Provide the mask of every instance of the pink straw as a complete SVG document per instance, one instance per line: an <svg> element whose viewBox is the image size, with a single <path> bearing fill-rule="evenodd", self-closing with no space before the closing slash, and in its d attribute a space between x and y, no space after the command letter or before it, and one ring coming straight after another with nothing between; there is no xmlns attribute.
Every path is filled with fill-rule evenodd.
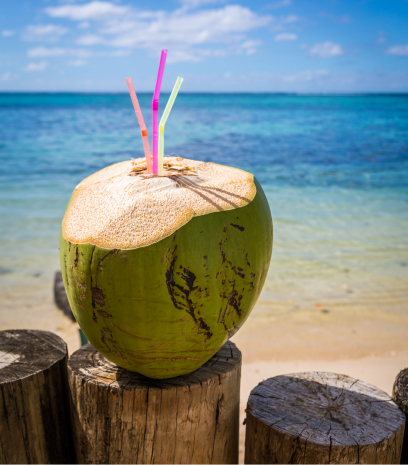
<svg viewBox="0 0 408 465"><path fill-rule="evenodd" d="M132 81L129 76L126 81L129 91L134 108L141 130L144 149L147 167L147 173L153 173L152 167L152 163L147 130L140 107L134 88Z"/></svg>
<svg viewBox="0 0 408 465"><path fill-rule="evenodd" d="M158 108L159 98L161 86L167 54L167 50L162 50L161 55L158 73L156 83L152 104L153 116L152 115L153 131L153 173L157 175L158 173Z"/></svg>

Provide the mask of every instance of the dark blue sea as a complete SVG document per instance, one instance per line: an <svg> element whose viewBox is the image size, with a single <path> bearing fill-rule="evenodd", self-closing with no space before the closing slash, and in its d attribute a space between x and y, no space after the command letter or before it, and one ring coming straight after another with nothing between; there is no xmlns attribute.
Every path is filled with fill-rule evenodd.
<svg viewBox="0 0 408 465"><path fill-rule="evenodd" d="M166 125L165 154L231 165L254 173L266 192L273 216L275 232L273 259L262 301L331 302L359 302L363 305L376 305L389 310L408 310L408 155L408 95L304 96L300 95L244 94L179 94ZM3 308L10 311L29 302L33 305L51 291L53 272L59 267L58 244L60 225L69 196L77 184L88 175L112 163L143 156L143 148L138 125L129 96L124 94L0 94L0 289ZM151 94L140 94L139 101L151 136ZM168 95L161 94L160 113L164 108Z"/></svg>

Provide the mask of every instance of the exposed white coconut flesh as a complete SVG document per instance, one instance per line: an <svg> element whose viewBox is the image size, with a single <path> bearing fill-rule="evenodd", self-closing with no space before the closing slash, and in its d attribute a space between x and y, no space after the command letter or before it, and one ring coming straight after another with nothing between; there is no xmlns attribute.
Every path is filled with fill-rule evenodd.
<svg viewBox="0 0 408 465"><path fill-rule="evenodd" d="M241 170L217 164L172 157L164 157L164 176L158 176L146 173L146 163L144 159L123 162L112 165L88 177L77 186L63 220L62 229L63 238L72 243L79 244L88 243L102 248L113 249L133 249L150 245L169 236L196 216L243 207L254 199L256 192L253 175Z"/></svg>

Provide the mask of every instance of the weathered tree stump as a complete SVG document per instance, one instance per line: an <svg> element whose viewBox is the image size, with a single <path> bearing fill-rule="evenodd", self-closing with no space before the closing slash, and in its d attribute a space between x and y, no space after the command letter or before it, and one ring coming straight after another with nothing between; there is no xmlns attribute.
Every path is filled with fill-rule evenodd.
<svg viewBox="0 0 408 465"><path fill-rule="evenodd" d="M61 271L56 271L54 278L54 299L55 303L60 310L62 310L65 315L73 321L76 321L71 309L65 289L62 277Z"/></svg>
<svg viewBox="0 0 408 465"><path fill-rule="evenodd" d="M249 398L247 409L245 463L304 463L349 463L399 463L404 432L405 416L388 395L375 387L347 376L328 373L309 372L275 377L263 382L253 389Z"/></svg>
<svg viewBox="0 0 408 465"><path fill-rule="evenodd" d="M60 338L50 332L23 330L0 331L0 463L71 463L74 459L74 449L72 440L68 402L68 391L66 367L68 357L66 343Z"/></svg>
<svg viewBox="0 0 408 465"><path fill-rule="evenodd" d="M395 402L404 413L408 420L408 368L406 368L400 372L396 378L393 388L392 396ZM408 424L406 423L405 431L402 450L401 461L402 464L408 464Z"/></svg>
<svg viewBox="0 0 408 465"><path fill-rule="evenodd" d="M154 380L118 367L107 360L89 344L76 351L70 358L68 369L76 457L79 463L238 463L240 374L241 370L241 353L232 342L227 342L207 363L191 374L164 380Z"/></svg>

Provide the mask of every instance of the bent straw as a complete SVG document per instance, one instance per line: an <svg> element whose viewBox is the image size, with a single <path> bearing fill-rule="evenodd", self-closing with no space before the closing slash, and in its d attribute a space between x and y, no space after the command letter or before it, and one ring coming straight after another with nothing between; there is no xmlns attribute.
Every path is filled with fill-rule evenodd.
<svg viewBox="0 0 408 465"><path fill-rule="evenodd" d="M158 106L161 86L164 70L165 63L167 55L167 50L162 50L161 55L159 67L153 99L152 104L152 112L153 134L153 173L158 175Z"/></svg>
<svg viewBox="0 0 408 465"><path fill-rule="evenodd" d="M158 173L161 177L163 174L163 169L164 147L164 128L170 112L176 98L181 85L183 81L183 78L178 77L175 84L166 106L163 114L160 121L159 129L158 152Z"/></svg>
<svg viewBox="0 0 408 465"><path fill-rule="evenodd" d="M147 173L153 173L152 167L152 163L147 130L140 107L134 88L132 81L129 76L126 81L135 112L140 126L142 137L145 155L147 168Z"/></svg>

